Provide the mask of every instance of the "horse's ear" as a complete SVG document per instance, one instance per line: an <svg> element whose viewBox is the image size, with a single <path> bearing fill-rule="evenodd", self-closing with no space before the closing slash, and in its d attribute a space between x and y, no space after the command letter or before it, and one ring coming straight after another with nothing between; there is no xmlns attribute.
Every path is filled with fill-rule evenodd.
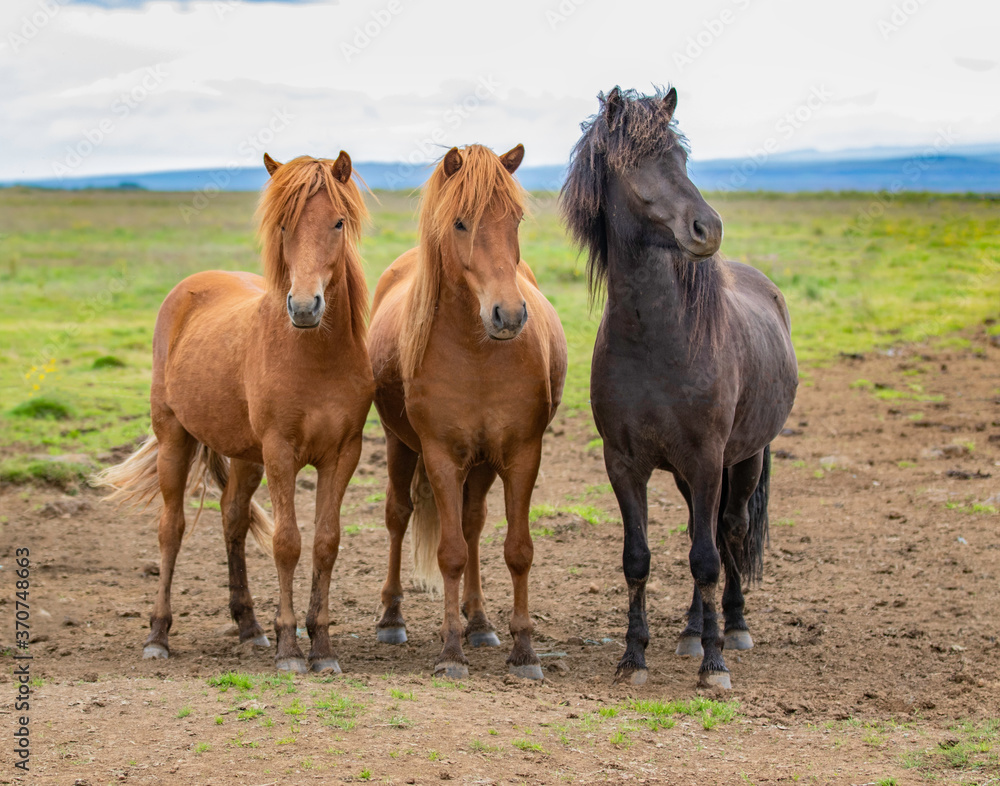
<svg viewBox="0 0 1000 786"><path fill-rule="evenodd" d="M519 144L500 157L501 162L506 170L513 175L520 165L523 159L525 151L523 144Z"/></svg>
<svg viewBox="0 0 1000 786"><path fill-rule="evenodd" d="M278 162L272 158L265 152L263 159L264 165L270 176L272 175L283 165L279 162Z"/></svg>
<svg viewBox="0 0 1000 786"><path fill-rule="evenodd" d="M333 165L333 175L341 183L346 184L350 179L352 172L352 163L350 157L346 152L342 150Z"/></svg>
<svg viewBox="0 0 1000 786"><path fill-rule="evenodd" d="M452 147L446 154L443 161L443 168L446 177L450 177L456 173L462 166L462 159L460 151L457 147Z"/></svg>
<svg viewBox="0 0 1000 786"><path fill-rule="evenodd" d="M603 99L604 108L606 121L609 126L614 126L616 120L621 111L624 107L624 99L618 86L615 86Z"/></svg>
<svg viewBox="0 0 1000 786"><path fill-rule="evenodd" d="M677 90L672 86L662 100L662 105L663 111L667 114L668 118L672 119L677 105Z"/></svg>

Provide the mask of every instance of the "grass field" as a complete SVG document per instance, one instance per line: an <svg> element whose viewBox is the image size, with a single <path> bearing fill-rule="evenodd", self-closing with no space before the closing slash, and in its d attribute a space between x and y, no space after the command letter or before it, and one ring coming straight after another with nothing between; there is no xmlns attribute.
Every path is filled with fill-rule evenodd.
<svg viewBox="0 0 1000 786"><path fill-rule="evenodd" d="M171 287L187 275L205 269L259 270L251 224L256 194L220 193L187 222L180 208L193 204L191 194L114 191L72 192L0 189L0 442L7 454L97 452L143 435L148 429L148 392L153 324L158 306ZM725 255L759 267L784 290L792 314L794 338L806 383L811 369L842 352L861 352L898 342L940 336L1000 314L1000 202L986 198L933 196L708 194L726 223ZM535 194L532 217L522 225L522 251L563 321L571 351L565 408L587 411L590 354L599 314L589 312L582 260L566 239L552 194ZM364 239L363 252L370 285L396 256L416 243L416 197L387 192L373 208L374 223Z"/></svg>

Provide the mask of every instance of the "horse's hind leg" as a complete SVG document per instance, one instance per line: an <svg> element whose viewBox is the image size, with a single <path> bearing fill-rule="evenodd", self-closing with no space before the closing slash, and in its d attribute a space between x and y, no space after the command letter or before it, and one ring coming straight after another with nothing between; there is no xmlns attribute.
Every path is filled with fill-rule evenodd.
<svg viewBox="0 0 1000 786"><path fill-rule="evenodd" d="M606 468L622 514L624 533L623 568L629 595L628 630L626 636L626 649L617 667L615 681L629 680L636 685L644 684L648 676L644 655L649 638L646 610L646 588L650 567L650 553L647 534L647 485L652 470L638 469L634 463L619 453L606 449L605 454Z"/></svg>
<svg viewBox="0 0 1000 786"><path fill-rule="evenodd" d="M727 649L744 650L752 648L753 644L744 615L744 599L741 583L741 562L750 522L748 503L759 482L762 466L762 452L728 469L729 488L726 503L721 517L723 562L725 566L726 584L722 599L725 622L725 645Z"/></svg>
<svg viewBox="0 0 1000 786"><path fill-rule="evenodd" d="M695 582L693 592L693 598L687 616L687 623L679 638L675 654L684 657L703 657L703 651L701 640L703 625L702 617L703 613L701 594ZM685 481L679 476L674 475L676 484L687 504L689 513L688 522L688 532L689 538L693 533L693 522L691 496L690 490Z"/></svg>
<svg viewBox="0 0 1000 786"><path fill-rule="evenodd" d="M170 597L173 574L185 528L184 504L187 481L190 465L197 443L169 411L154 421L158 444L157 471L163 503L159 524L160 574L157 598L150 620L150 633L145 643L143 653L144 659L166 659L169 655L169 632L172 622Z"/></svg>
<svg viewBox="0 0 1000 786"><path fill-rule="evenodd" d="M468 621L464 634L471 647L500 646L500 641L495 632L495 628L486 616L484 608L484 594L482 589L480 557L480 540L487 516L486 496L496 477L496 473L487 463L472 468L466 480L463 497L462 522L464 535L468 550L468 557L464 578L462 610Z"/></svg>
<svg viewBox="0 0 1000 786"><path fill-rule="evenodd" d="M234 459L230 463L230 476L222 495L221 506L229 569L230 607L232 618L238 627L241 642L252 641L255 645L267 647L269 642L254 613L252 597L248 587L245 549L246 538L250 523L250 505L253 494L259 486L264 470L262 465Z"/></svg>
<svg viewBox="0 0 1000 786"><path fill-rule="evenodd" d="M389 555L387 576L381 594L383 614L376 626L377 641L393 644L403 643L407 640L405 622L401 612L403 594L401 574L402 545L413 509L411 494L411 484L419 455L405 445L395 434L386 429L386 445L388 476L385 509L385 519L389 537Z"/></svg>

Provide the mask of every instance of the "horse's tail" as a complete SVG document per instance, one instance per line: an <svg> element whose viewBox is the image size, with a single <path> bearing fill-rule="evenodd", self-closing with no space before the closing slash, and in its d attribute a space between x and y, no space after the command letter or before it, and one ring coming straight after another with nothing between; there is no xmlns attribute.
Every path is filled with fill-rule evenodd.
<svg viewBox="0 0 1000 786"><path fill-rule="evenodd" d="M105 469L91 477L93 485L112 489L104 500L144 510L160 498L160 490L157 468L158 444L156 436L151 434L138 449L122 463ZM229 460L199 442L191 461L186 492L191 494L201 489L201 503L191 527L192 532L197 524L204 506L205 495L210 481L221 491L228 482ZM272 524L267 512L257 503L251 500L250 515L250 530L255 540L265 553L272 554Z"/></svg>
<svg viewBox="0 0 1000 786"><path fill-rule="evenodd" d="M764 447L761 473L757 486L748 503L749 519L749 528L743 544L743 549L739 559L739 569L747 583L760 582L763 572L763 555L765 544L769 544L769 530L768 507L771 464L770 445Z"/></svg>
<svg viewBox="0 0 1000 786"><path fill-rule="evenodd" d="M411 487L411 497L413 501L413 511L411 521L412 540L413 576L414 583L420 588L430 593L441 593L443 589L443 581L437 559L437 555L441 532L439 515L433 492L428 479L422 455L418 460Z"/></svg>
<svg viewBox="0 0 1000 786"><path fill-rule="evenodd" d="M199 443L192 465L195 470L190 477L195 480L195 486L200 485L202 489L201 505L195 519L200 516L209 479L221 491L228 484L230 464L228 458ZM259 547L269 556L273 556L273 523L269 515L261 505L251 498L250 505L250 518L249 529Z"/></svg>

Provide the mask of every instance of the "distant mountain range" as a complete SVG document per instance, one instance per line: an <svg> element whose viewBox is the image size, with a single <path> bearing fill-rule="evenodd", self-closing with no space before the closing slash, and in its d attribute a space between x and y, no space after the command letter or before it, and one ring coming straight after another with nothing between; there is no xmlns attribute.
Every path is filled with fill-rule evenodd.
<svg viewBox="0 0 1000 786"><path fill-rule="evenodd" d="M872 148L831 153L803 151L739 159L691 160L688 166L692 179L702 190L800 192L823 191L907 191L1000 193L1000 144L953 147L943 154L922 148ZM195 191L203 189L234 191L258 191L268 179L263 166L249 168L184 170L146 173L34 179L0 182L0 187L20 185L56 189L141 189L157 191ZM430 170L428 166L380 162L358 162L355 166L370 188L381 190L408 190L418 188L426 179ZM564 180L565 166L521 167L517 177L528 190L558 190Z"/></svg>

